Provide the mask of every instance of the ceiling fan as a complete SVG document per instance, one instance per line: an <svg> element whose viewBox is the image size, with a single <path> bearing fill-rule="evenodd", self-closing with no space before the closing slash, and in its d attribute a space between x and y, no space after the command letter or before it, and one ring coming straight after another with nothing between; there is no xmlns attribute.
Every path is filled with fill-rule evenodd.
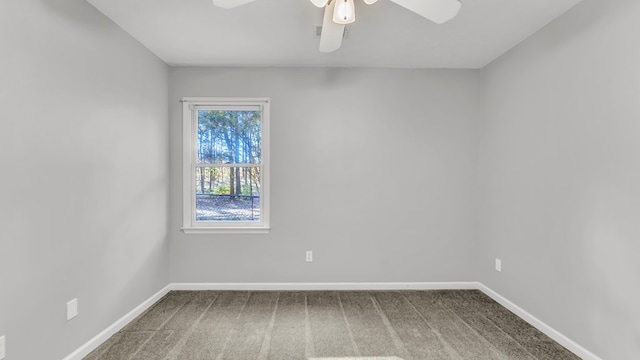
<svg viewBox="0 0 640 360"><path fill-rule="evenodd" d="M316 6L320 8L325 8L319 50L322 52L333 52L341 47L345 25L355 22L355 7L354 0L309 0ZM458 13L462 5L459 0L389 0L437 24L442 24L454 18ZM223 8L230 9L256 0L212 0L214 5ZM378 0L363 0L365 4L370 5Z"/></svg>

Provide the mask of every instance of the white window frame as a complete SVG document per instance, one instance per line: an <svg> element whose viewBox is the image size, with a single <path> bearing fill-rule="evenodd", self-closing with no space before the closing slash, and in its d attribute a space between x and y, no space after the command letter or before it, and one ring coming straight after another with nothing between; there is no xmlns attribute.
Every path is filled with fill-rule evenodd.
<svg viewBox="0 0 640 360"><path fill-rule="evenodd" d="M232 98L210 97L186 97L182 99L183 105L183 224L182 231L186 234L244 233L268 233L270 229L269 217L270 213L269 200L269 172L270 168L269 155L269 128L270 102L269 98ZM261 110L261 141L262 145L261 152L260 178L261 183L260 204L260 221L251 222L237 221L196 221L195 196L196 192L195 175L195 168L203 165L197 163L197 110L208 107L226 107L230 109L248 106L254 107L258 106Z"/></svg>

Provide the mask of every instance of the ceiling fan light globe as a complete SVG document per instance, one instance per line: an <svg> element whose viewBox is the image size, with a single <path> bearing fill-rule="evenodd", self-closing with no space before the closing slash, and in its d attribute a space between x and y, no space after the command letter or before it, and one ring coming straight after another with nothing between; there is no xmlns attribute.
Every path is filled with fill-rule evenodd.
<svg viewBox="0 0 640 360"><path fill-rule="evenodd" d="M333 17L333 22L340 24L349 24L355 22L355 7L354 0L335 0L335 5Z"/></svg>
<svg viewBox="0 0 640 360"><path fill-rule="evenodd" d="M376 2L378 1L376 0L362 0L366 3L364 4L370 5L375 3Z"/></svg>
<svg viewBox="0 0 640 360"><path fill-rule="evenodd" d="M328 0L311 0L312 3L317 7L321 8L326 6L328 2Z"/></svg>

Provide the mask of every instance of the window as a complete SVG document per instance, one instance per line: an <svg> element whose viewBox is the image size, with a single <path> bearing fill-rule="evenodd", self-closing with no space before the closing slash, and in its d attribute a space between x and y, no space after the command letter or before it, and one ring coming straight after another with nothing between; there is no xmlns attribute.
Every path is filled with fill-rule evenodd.
<svg viewBox="0 0 640 360"><path fill-rule="evenodd" d="M245 232L267 232L269 228L269 156L268 149L269 99L221 98L183 98L183 105L183 231L188 234L196 233Z"/></svg>

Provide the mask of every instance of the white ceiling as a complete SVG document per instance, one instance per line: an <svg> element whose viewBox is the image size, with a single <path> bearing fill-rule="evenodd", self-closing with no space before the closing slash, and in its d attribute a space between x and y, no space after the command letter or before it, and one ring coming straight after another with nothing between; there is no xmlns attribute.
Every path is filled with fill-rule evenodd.
<svg viewBox="0 0 640 360"><path fill-rule="evenodd" d="M342 48L333 53L325 54L318 51L319 39L315 37L314 26L321 24L323 10L317 8L308 0L261 0L229 10L213 7L211 0L87 0L168 64L173 65L292 66L371 67L410 68L482 68L582 0L462 0L463 6L458 17L442 25L437 25L387 0L381 0L367 7L362 0L356 0L356 22L349 26L349 37L343 41Z"/></svg>

